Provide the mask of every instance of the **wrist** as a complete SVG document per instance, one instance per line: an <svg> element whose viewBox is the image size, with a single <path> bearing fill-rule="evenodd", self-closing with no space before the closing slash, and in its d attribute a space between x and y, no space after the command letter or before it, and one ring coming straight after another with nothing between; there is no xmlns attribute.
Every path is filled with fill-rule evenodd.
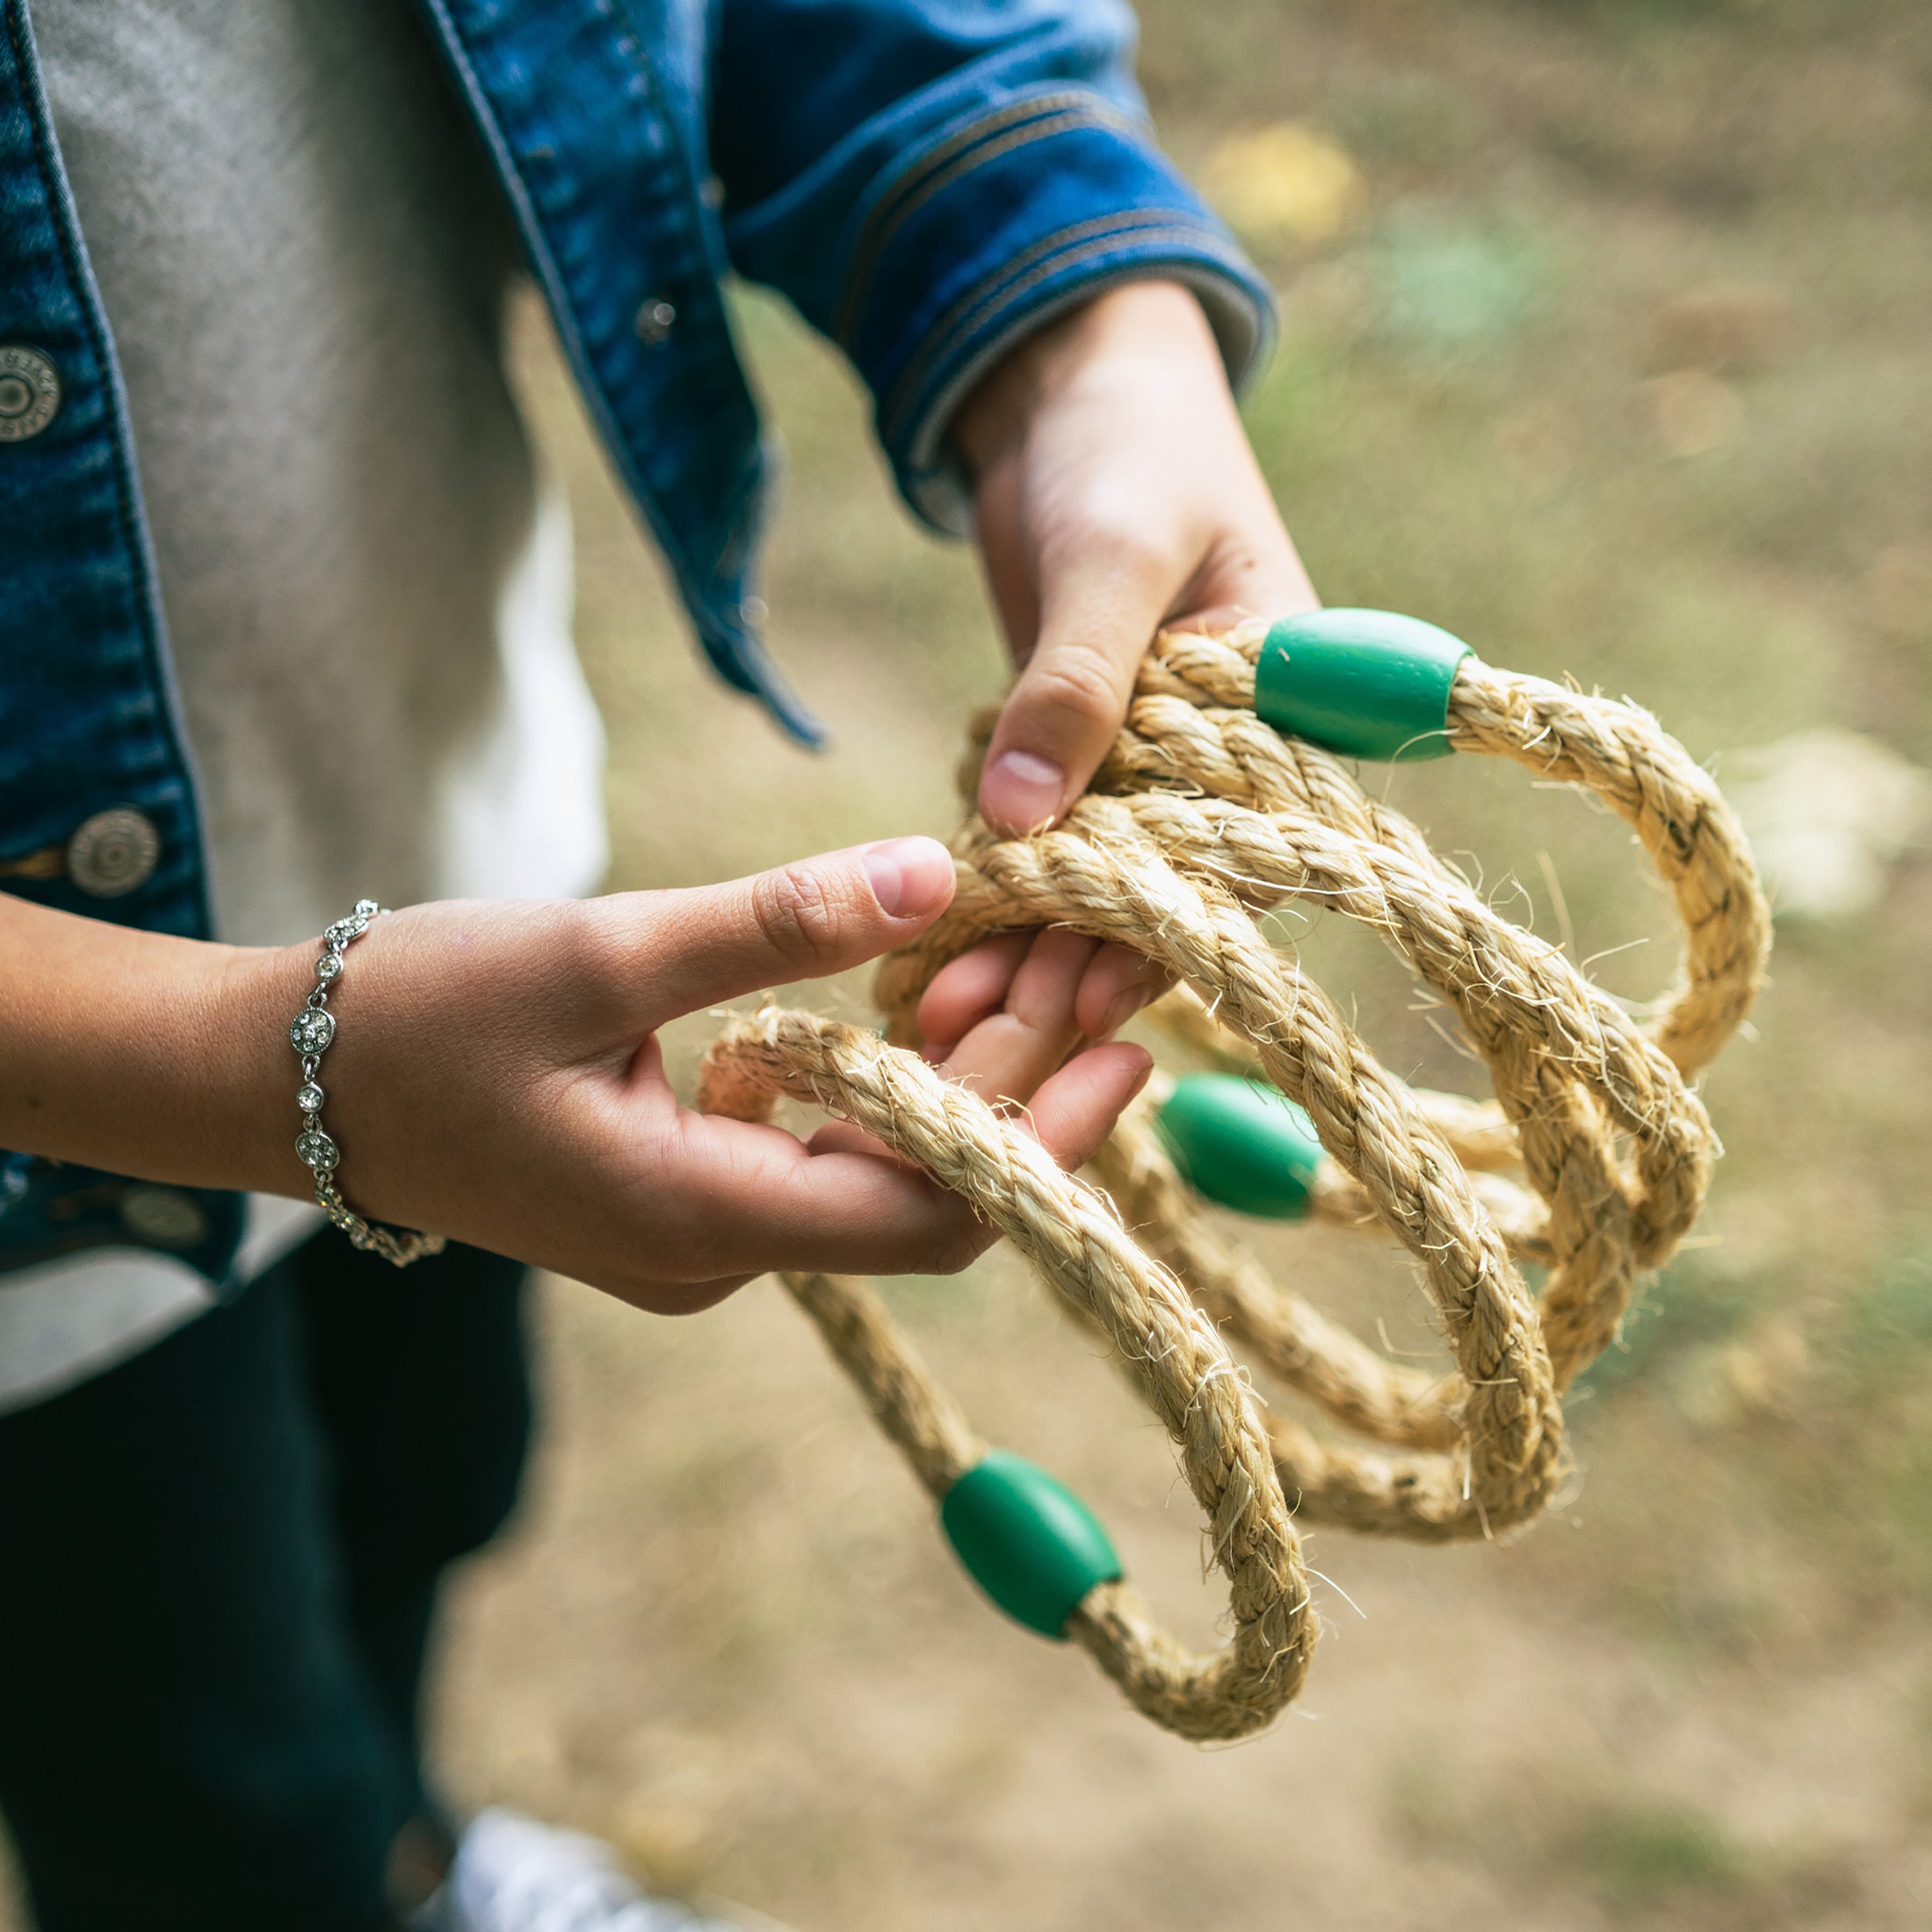
<svg viewBox="0 0 1932 1932"><path fill-rule="evenodd" d="M301 1083L301 1063L290 1042L289 1028L315 983L314 962L321 949L318 940L306 940L284 948L231 948L212 989L211 1028L219 1030L227 1043L223 1077L226 1098L209 1095L210 1117L221 1121L220 1132L230 1141L223 1149L224 1166L246 1179L229 1183L250 1191L292 1196L312 1196L315 1177L298 1158L294 1146L303 1121L294 1097Z"/></svg>
<svg viewBox="0 0 1932 1932"><path fill-rule="evenodd" d="M1017 343L971 392L954 417L950 433L974 484L1017 448L1040 411L1078 383L1173 380L1197 366L1225 390L1226 373L1211 328L1196 295L1179 283L1149 280L1116 285L1073 310L1056 316Z"/></svg>
<svg viewBox="0 0 1932 1932"><path fill-rule="evenodd" d="M122 927L0 897L0 1145L80 1165L178 1185L299 1192L301 1171L279 1128L293 1116L287 1094L276 1104L277 1044L301 996L301 948L282 952L230 947Z"/></svg>
<svg viewBox="0 0 1932 1932"><path fill-rule="evenodd" d="M308 947L257 948L165 940L143 952L141 996L155 1022L121 1067L88 1055L77 1069L80 1100L92 1100L90 1114L114 1123L105 1157L85 1155L92 1165L176 1184L298 1196L308 1192L307 1172L293 1155L296 1116L287 1028L305 992ZM131 1105L117 1116L105 1089L124 1081Z"/></svg>

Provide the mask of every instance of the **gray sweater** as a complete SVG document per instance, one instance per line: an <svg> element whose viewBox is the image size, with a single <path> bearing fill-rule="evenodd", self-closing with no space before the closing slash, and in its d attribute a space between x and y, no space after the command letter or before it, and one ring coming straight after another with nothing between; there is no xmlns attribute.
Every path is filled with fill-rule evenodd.
<svg viewBox="0 0 1932 1932"><path fill-rule="evenodd" d="M365 893L393 905L445 896L572 896L594 889L605 866L600 727L570 644L570 539L562 501L543 488L503 369L502 319L519 257L496 185L407 0L36 0L34 19L57 133L125 378L161 587L204 807L219 937L244 944L289 944L314 934ZM0 1408L45 1393L123 1357L206 1304L190 1271L162 1256L100 1250L13 1276L0 1291ZM253 1203L248 1262L263 1266L309 1225L291 1203Z"/></svg>

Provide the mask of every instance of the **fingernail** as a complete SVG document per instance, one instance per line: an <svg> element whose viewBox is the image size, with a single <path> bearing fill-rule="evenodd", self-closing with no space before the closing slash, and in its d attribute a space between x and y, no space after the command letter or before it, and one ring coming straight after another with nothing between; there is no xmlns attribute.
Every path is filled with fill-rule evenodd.
<svg viewBox="0 0 1932 1932"><path fill-rule="evenodd" d="M917 918L942 906L951 896L955 875L951 856L943 845L930 838L910 837L883 842L866 848L862 861L875 897L882 910L894 918Z"/></svg>
<svg viewBox="0 0 1932 1932"><path fill-rule="evenodd" d="M1107 1009L1104 1019L1104 1033L1110 1037L1148 1004L1151 997L1150 989L1144 988L1130 988L1117 995Z"/></svg>
<svg viewBox="0 0 1932 1932"><path fill-rule="evenodd" d="M1139 1073L1128 1097L1130 1102L1141 1094L1146 1087L1154 1070L1155 1062L1150 1055Z"/></svg>
<svg viewBox="0 0 1932 1932"><path fill-rule="evenodd" d="M1031 830L1047 824L1060 813L1064 801L1066 773L1054 760L1029 751L1014 748L1004 753L988 767L982 784L981 798L987 815L1003 826Z"/></svg>

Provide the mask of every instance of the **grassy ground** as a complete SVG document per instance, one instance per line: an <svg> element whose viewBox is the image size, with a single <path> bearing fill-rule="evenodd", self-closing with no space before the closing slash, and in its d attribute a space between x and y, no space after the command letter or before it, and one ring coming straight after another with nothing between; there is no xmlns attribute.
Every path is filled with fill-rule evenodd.
<svg viewBox="0 0 1932 1932"><path fill-rule="evenodd" d="M1703 1238L1662 1283L1573 1410L1584 1477L1570 1505L1511 1549L1423 1553L1317 1537L1329 1632L1305 1706L1257 1743L1202 1753L1127 1716L1081 1661L1000 1624L968 1594L909 1481L776 1291L760 1286L696 1322L654 1323L560 1284L546 1300L551 1432L522 1534L465 1586L442 1709L457 1782L610 1833L656 1870L748 1897L814 1929L1359 1927L1906 1927L1931 1909L1932 1227L1923 1191L1932 1128L1932 877L1920 867L1863 919L1781 932L1775 987L1708 1087L1729 1148ZM1265 464L1326 596L1414 609L1464 631L1493 660L1642 697L1702 757L1834 723L1932 761L1931 39L1919 8L1877 4L1162 3L1145 8L1145 76L1171 145L1202 165L1229 132L1289 117L1344 150L1363 184L1341 233L1317 247L1257 236L1284 298L1284 345L1249 414ZM782 654L840 733L829 758L795 755L702 679L544 355L530 362L538 416L577 502L586 652L611 718L620 882L696 880L850 838L952 823L949 774L963 712L1001 676L968 559L915 535L890 502L849 380L780 313L749 302L744 332L791 453L769 595ZM1209 1633L1195 1525L1158 1436L1029 1286L997 1259L958 1284L896 1286L894 1302L991 1433L1077 1481L1182 1627ZM1570 799L1461 762L1403 774L1398 795L1546 931L1554 872L1585 955L1611 988L1642 996L1668 977L1666 918L1620 832ZM1469 1077L1370 946L1320 923L1301 942L1396 1066L1437 1080ZM1263 1243L1284 1271L1352 1319L1400 1324L1417 1298L1400 1264L1375 1247L1300 1235Z"/></svg>
<svg viewBox="0 0 1932 1932"><path fill-rule="evenodd" d="M1661 1282L1572 1410L1583 1475L1568 1505L1512 1547L1431 1553L1317 1536L1328 1632L1304 1703L1266 1739L1201 1753L1127 1715L1081 1659L1003 1624L968 1594L906 1475L768 1284L692 1322L653 1321L560 1282L543 1300L549 1427L521 1530L463 1584L440 1708L452 1784L608 1834L660 1876L741 1896L818 1932L1319 1928L1906 1927L1932 1907L1932 1215L1924 1196L1932 1126L1932 872L1920 865L1858 920L1781 930L1775 986L1707 1087L1729 1149L1701 1240ZM1362 188L1330 240L1255 239L1284 295L1284 345L1249 413L1267 471L1328 599L1409 607L1461 631L1489 659L1641 697L1703 757L1835 723L1932 763L1932 32L1910 0L1158 1L1144 8L1147 83L1171 145L1204 166L1230 132L1291 117L1350 156ZM611 722L617 884L692 882L868 835L951 825L950 771L966 708L998 689L1001 662L967 556L918 536L891 502L849 379L779 311L749 300L743 332L791 454L769 590L781 653L839 733L828 757L797 754L702 677L536 328L525 358L534 415L577 508L583 651ZM1193 1515L1158 1434L1032 1289L997 1257L959 1283L894 1284L894 1304L992 1436L1051 1464L1096 1502L1140 1578L1184 1630L1212 1634ZM1401 775L1396 793L1522 915L1594 955L1604 984L1642 997L1668 978L1668 918L1620 832L1572 800L1460 760ZM1471 1078L1372 947L1319 922L1301 943L1396 1070L1442 1083ZM1285 1274L1345 1317L1427 1346L1404 1267L1374 1246L1302 1234L1260 1243Z"/></svg>

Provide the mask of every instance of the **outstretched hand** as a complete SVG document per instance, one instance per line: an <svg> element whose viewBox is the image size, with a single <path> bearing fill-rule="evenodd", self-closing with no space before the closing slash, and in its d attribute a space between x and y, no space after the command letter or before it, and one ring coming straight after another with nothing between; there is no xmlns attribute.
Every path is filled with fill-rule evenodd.
<svg viewBox="0 0 1932 1932"><path fill-rule="evenodd" d="M680 1107L666 1079L656 1031L672 1019L766 987L845 971L910 940L940 914L952 895L951 862L932 840L905 839L811 858L753 879L696 890L613 896L581 906L431 904L393 916L365 939L338 998L344 1030L326 1071L345 1148L344 1187L366 1213L444 1233L553 1267L660 1311L699 1308L769 1267L812 1267L871 1273L943 1272L962 1266L994 1238L963 1205L849 1126L833 1123L804 1141L778 1128L700 1116ZM1317 602L1245 437L1204 311L1179 285L1147 281L1113 289L1022 343L963 405L953 429L974 477L978 539L990 590L1021 672L989 746L978 803L995 828L1022 832L1056 821L1083 792L1123 721L1141 655L1162 624L1293 614ZM1002 937L952 962L929 987L918 1014L930 1060L1021 1117L1062 1165L1077 1167L1094 1151L1149 1070L1139 1048L1104 1043L1163 983L1138 955L1063 931Z"/></svg>
<svg viewBox="0 0 1932 1932"><path fill-rule="evenodd" d="M568 903L432 903L384 918L362 938L332 1002L343 1024L321 1073L348 1199L370 1216L436 1231L568 1274L656 1310L696 1308L770 1267L938 1272L961 1266L992 1238L960 1202L839 1124L803 1141L776 1128L702 1117L680 1107L665 1077L657 1030L680 1014L864 963L923 930L951 898L951 862L931 840L906 839L826 855L725 886ZM1202 311L1184 289L1150 282L1114 289L1022 344L963 406L954 430L975 474L979 536L989 587L1022 670L991 742L979 800L990 823L1019 832L1056 820L1083 791L1123 719L1141 654L1161 624L1295 611L1315 601L1244 439ZM274 951L214 946L83 920L0 896L0 1143L161 1182L306 1194L310 1178L294 1159L291 1062L268 1052L312 984L313 944ZM1161 982L1138 956L1060 931L998 938L938 974L919 1010L930 1059L1011 1106L1063 1166L1087 1159L1148 1073L1145 1053L1104 1041Z"/></svg>
<svg viewBox="0 0 1932 1932"><path fill-rule="evenodd" d="M777 1127L702 1115L680 1106L666 1077L657 1031L672 1019L771 986L845 971L905 942L939 916L954 891L951 859L936 841L909 838L813 857L752 878L696 889L616 895L582 904L446 902L410 908L377 923L334 998L342 1033L322 1071L349 1198L372 1216L437 1231L569 1274L662 1313L700 1308L759 1273L778 1267L889 1274L956 1270L997 1238L963 1203L848 1127L833 1123L806 1141ZM1140 1048L1115 1043L1079 1052L1078 988L1094 943L1063 934L1042 936L1035 965L989 989L963 961L936 982L922 1010L941 1070L968 1080L990 1101L1024 1107L1020 1121L1067 1168L1089 1158L1145 1078L1151 1063ZM284 1002L293 1012L312 948L285 959Z"/></svg>

